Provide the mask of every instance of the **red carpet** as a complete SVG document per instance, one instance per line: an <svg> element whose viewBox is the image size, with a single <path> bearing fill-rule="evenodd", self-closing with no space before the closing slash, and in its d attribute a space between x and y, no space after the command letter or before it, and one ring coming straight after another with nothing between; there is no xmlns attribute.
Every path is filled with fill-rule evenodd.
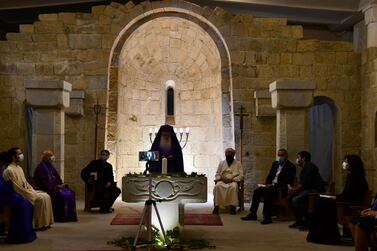
<svg viewBox="0 0 377 251"><path fill-rule="evenodd" d="M223 224L219 215L209 214L185 214L184 217L184 224L187 225L199 225L218 226L222 226ZM113 225L138 225L140 220L140 215L134 214L117 214L114 218L110 224Z"/></svg>

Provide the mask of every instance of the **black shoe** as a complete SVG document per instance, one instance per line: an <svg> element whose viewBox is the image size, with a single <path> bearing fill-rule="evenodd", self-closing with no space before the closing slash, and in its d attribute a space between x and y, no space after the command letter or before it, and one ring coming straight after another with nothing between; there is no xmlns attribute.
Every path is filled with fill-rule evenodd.
<svg viewBox="0 0 377 251"><path fill-rule="evenodd" d="M234 206L230 206L230 213L231 215L235 215L236 213L236 207Z"/></svg>
<svg viewBox="0 0 377 251"><path fill-rule="evenodd" d="M212 214L219 214L219 206L215 206L212 212Z"/></svg>
<svg viewBox="0 0 377 251"><path fill-rule="evenodd" d="M113 211L109 209L107 210L100 210L101 215L102 214L106 214L113 213Z"/></svg>
<svg viewBox="0 0 377 251"><path fill-rule="evenodd" d="M268 219L263 219L263 221L261 221L262 226L263 225L270 224L272 223L272 220L267 218Z"/></svg>
<svg viewBox="0 0 377 251"><path fill-rule="evenodd" d="M300 221L295 221L293 224L289 225L289 228L300 228L298 227L302 226L302 222Z"/></svg>
<svg viewBox="0 0 377 251"><path fill-rule="evenodd" d="M37 228L33 229L36 231L45 231L50 228L52 227L49 226L45 226Z"/></svg>
<svg viewBox="0 0 377 251"><path fill-rule="evenodd" d="M241 220L248 221L255 221L257 220L257 216L255 214L249 213L247 216L243 217L241 217Z"/></svg>

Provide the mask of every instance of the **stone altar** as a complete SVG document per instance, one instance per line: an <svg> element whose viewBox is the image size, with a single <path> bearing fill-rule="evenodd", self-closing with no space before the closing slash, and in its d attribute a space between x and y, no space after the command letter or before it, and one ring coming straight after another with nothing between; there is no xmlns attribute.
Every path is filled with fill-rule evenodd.
<svg viewBox="0 0 377 251"><path fill-rule="evenodd" d="M183 177L159 176L152 176L151 192L152 198L157 202L156 204L162 220L165 230L173 229L176 226L184 226L184 203L203 203L207 202L207 178L201 175L193 177L189 176ZM129 175L122 178L122 201L133 203L146 201L149 197L148 185L149 183L149 177L144 175ZM154 211L153 210L152 221L153 225L159 228L159 225Z"/></svg>

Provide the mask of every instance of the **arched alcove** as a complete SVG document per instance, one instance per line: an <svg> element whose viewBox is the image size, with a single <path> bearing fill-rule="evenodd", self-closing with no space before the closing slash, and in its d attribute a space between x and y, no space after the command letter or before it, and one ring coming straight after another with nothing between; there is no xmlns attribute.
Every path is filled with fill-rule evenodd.
<svg viewBox="0 0 377 251"><path fill-rule="evenodd" d="M338 108L333 100L327 97L319 96L314 97L313 105L310 109L309 114L309 150L312 155L312 160L319 168L319 170L325 182L330 184L335 182L338 186L341 181L339 173L340 168L336 168L341 163L341 152L340 145L341 147L340 120L340 113Z"/></svg>
<svg viewBox="0 0 377 251"><path fill-rule="evenodd" d="M132 21L126 26L116 40L110 58L106 141L105 145L114 153L110 161L117 167L116 174L118 182L124 174L130 172L138 172L145 168L137 160L137 151L149 149L150 145L148 134L149 128L164 124L165 108L166 89L165 82L173 78L175 83L174 90L175 103L174 110L177 127L190 127L190 141L184 150L185 166L186 171L196 171L207 174L212 181L218 162L223 154L223 149L234 145L233 117L230 60L228 49L223 38L214 26L203 17L197 14L177 8L169 8L169 12L162 9L146 13ZM164 31L155 27L171 29L168 34ZM148 116L141 112L141 109L147 110ZM209 182L210 189L214 185ZM132 73L138 73L137 77ZM138 42L144 41L143 45ZM166 62L161 64L156 62Z"/></svg>

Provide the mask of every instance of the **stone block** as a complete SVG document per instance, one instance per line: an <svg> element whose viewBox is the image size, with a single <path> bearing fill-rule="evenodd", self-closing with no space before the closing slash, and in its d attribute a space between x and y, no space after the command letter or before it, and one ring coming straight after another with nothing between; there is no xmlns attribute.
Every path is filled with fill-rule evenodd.
<svg viewBox="0 0 377 251"><path fill-rule="evenodd" d="M64 61L62 62L54 63L53 65L54 69L54 73L57 75L76 75L81 74L81 64L80 62L76 62Z"/></svg>
<svg viewBox="0 0 377 251"><path fill-rule="evenodd" d="M266 89L267 90L262 90L254 91L254 95L256 111L256 116L259 117L275 117L276 115L276 111L273 107L272 109L271 100L271 93Z"/></svg>
<svg viewBox="0 0 377 251"><path fill-rule="evenodd" d="M57 37L57 48L62 49L67 49L68 47L68 39L66 35L64 34L58 34Z"/></svg>
<svg viewBox="0 0 377 251"><path fill-rule="evenodd" d="M40 33L36 33L38 34L33 34L32 36L32 40L36 42L47 42L56 41L56 34Z"/></svg>
<svg viewBox="0 0 377 251"><path fill-rule="evenodd" d="M26 92L26 102L31 105L35 107L69 107L69 92L71 92L72 86L71 84L65 81L57 80L25 80L24 84Z"/></svg>
<svg viewBox="0 0 377 251"><path fill-rule="evenodd" d="M103 14L106 7L105 5L99 5L97 6L93 6L91 9L92 14L97 14L95 15Z"/></svg>
<svg viewBox="0 0 377 251"><path fill-rule="evenodd" d="M58 19L58 15L56 14L39 14L38 17L39 20L42 21L57 21Z"/></svg>
<svg viewBox="0 0 377 251"><path fill-rule="evenodd" d="M87 78L86 76L87 85L86 85L88 89L99 89L106 90L107 88L107 76L88 76Z"/></svg>
<svg viewBox="0 0 377 251"><path fill-rule="evenodd" d="M36 70L36 74L38 75L45 76L50 75L54 75L53 66L52 64L46 63L37 63L35 64Z"/></svg>
<svg viewBox="0 0 377 251"><path fill-rule="evenodd" d="M271 95L272 103L272 107L276 109L280 109L284 107L286 108L290 108L307 107L311 105L313 101L313 91L315 88L315 83L311 81L293 80L278 80L280 81L275 81L270 84L269 89Z"/></svg>
<svg viewBox="0 0 377 251"><path fill-rule="evenodd" d="M64 31L62 22L48 21L44 21L42 22L38 21L34 23L34 29L36 33L63 33Z"/></svg>
<svg viewBox="0 0 377 251"><path fill-rule="evenodd" d="M76 13L69 13L65 12L63 13L58 13L58 20L66 24L76 24Z"/></svg>
<svg viewBox="0 0 377 251"><path fill-rule="evenodd" d="M29 33L7 33L6 35L6 39L9 41L25 41L30 42L32 41L31 36Z"/></svg>
<svg viewBox="0 0 377 251"><path fill-rule="evenodd" d="M287 25L287 19L285 18L254 18L254 24L256 25L260 25L265 26L272 25L277 26L275 25L283 26Z"/></svg>
<svg viewBox="0 0 377 251"><path fill-rule="evenodd" d="M84 114L84 106L85 92L81 90L73 90L70 94L70 105L69 107L65 109L65 113L69 116L83 116Z"/></svg>
<svg viewBox="0 0 377 251"><path fill-rule="evenodd" d="M320 41L318 40L298 40L297 43L297 51L300 52L310 52L317 51L320 45Z"/></svg>
<svg viewBox="0 0 377 251"><path fill-rule="evenodd" d="M20 26L19 24L19 29L21 33L33 33L34 31L34 26L31 24L21 24Z"/></svg>
<svg viewBox="0 0 377 251"><path fill-rule="evenodd" d="M69 33L68 38L69 47L73 49L96 49L101 48L102 44L101 36L97 34L70 34Z"/></svg>

